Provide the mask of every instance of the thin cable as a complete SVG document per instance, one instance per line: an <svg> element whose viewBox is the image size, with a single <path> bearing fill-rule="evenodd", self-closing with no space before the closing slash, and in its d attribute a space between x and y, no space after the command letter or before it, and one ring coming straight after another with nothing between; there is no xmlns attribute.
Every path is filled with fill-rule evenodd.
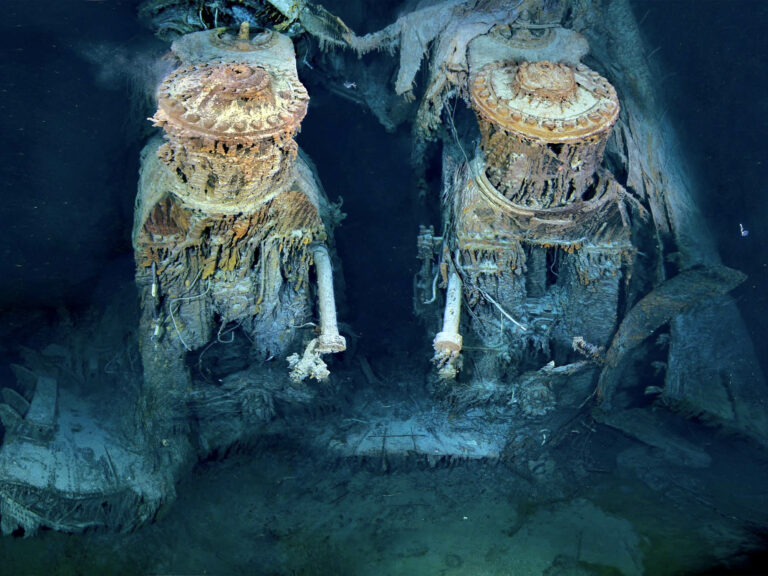
<svg viewBox="0 0 768 576"><path fill-rule="evenodd" d="M432 296L429 300L425 300L424 299L423 304L430 304L435 302L437 294L436 291L436 286L439 274L439 267L435 273L432 283Z"/></svg>
<svg viewBox="0 0 768 576"><path fill-rule="evenodd" d="M208 283L205 291L197 295L185 297L179 297L171 299L169 303L169 312L174 328L181 343L188 352L193 350L187 345L182 336L177 324L173 310L173 305L177 302L182 302L194 300L204 296L210 291L210 283ZM192 285L196 282L199 275L199 273Z"/></svg>

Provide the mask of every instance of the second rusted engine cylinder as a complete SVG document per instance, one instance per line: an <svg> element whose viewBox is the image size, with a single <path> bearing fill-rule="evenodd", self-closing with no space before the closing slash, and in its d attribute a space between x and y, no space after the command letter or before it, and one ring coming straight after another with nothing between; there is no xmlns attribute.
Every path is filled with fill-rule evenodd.
<svg viewBox="0 0 768 576"><path fill-rule="evenodd" d="M481 148L485 156L486 174L491 184L510 201L521 206L537 209L555 208L592 197L595 172L601 161L606 142L618 117L619 105L614 88L601 76L584 66L542 61L521 63L497 62L486 65L471 79L470 92L481 130Z"/></svg>

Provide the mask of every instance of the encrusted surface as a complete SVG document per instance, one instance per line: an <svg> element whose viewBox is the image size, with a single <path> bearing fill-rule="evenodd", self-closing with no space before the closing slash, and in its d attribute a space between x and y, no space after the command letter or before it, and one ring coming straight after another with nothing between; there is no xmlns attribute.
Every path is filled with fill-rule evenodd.
<svg viewBox="0 0 768 576"><path fill-rule="evenodd" d="M197 32L180 37L173 42L171 49L174 55L185 65L208 62L222 62L247 63L273 70L280 70L297 78L294 46L290 38L275 31L241 26L239 33L233 29L219 28Z"/></svg>
<svg viewBox="0 0 768 576"><path fill-rule="evenodd" d="M510 180L501 180L502 189L497 188L487 175L496 165L488 166L482 153L444 177L448 238L439 269L456 269L462 280L467 321L463 324L464 350L463 374L457 383L445 381L434 386L434 392L464 406L515 400L526 415L543 415L554 408L549 371L578 359L571 351L573 337L581 337L595 346L606 345L617 321L620 286L633 259L625 192L608 171L596 168L598 142L561 144L556 151L564 155L562 159L546 144L531 142L499 130L494 134L496 142L518 146L520 153L516 158L527 171L520 170L520 183L511 182L520 196L509 198ZM583 173L580 166L554 171L569 156L591 152L595 154ZM571 77L565 69L552 97L561 98L569 89ZM522 84L530 93L541 89L536 78L525 77ZM543 165L561 176L548 179ZM427 277L416 283L428 287ZM526 376L533 367L536 378ZM552 166L538 162L546 158Z"/></svg>
<svg viewBox="0 0 768 576"><path fill-rule="evenodd" d="M194 375L208 382L214 370L220 380L252 361L285 357L301 345L301 328L311 323L313 290L309 274L313 260L310 245L328 240L322 209L329 207L309 164L301 158L294 137L306 113L309 96L296 75L295 55L289 38L267 31L251 37L248 25L243 25L235 38L224 30L197 33L175 42L173 48L183 65L166 77L158 90L158 110L152 120L164 130L164 144L158 138L144 149L134 223L133 240L141 300L140 341L144 379L140 411L146 426L147 442L161 452L173 445L173 457L181 463L188 453L186 440L177 423L188 418L185 408L194 388L190 359L197 353ZM219 364L212 347L217 344L240 346L235 363ZM258 414L267 420L272 414L266 402Z"/></svg>
<svg viewBox="0 0 768 576"><path fill-rule="evenodd" d="M545 61L543 62L523 62L518 66L512 88L514 97L527 97L532 102L536 100L544 100L555 103L572 103L577 97L577 87L573 69L567 65Z"/></svg>
<svg viewBox="0 0 768 576"><path fill-rule="evenodd" d="M514 206L524 209L553 209L592 200L601 194L595 174L600 165L607 140L618 117L619 107L615 91L606 80L582 65L572 66L566 64L543 61L516 65L508 62L497 62L486 65L472 78L470 91L481 134L481 148L485 156L484 172L489 182Z"/></svg>
<svg viewBox="0 0 768 576"><path fill-rule="evenodd" d="M488 33L477 37L469 45L468 57L470 73L480 69L488 63L506 61L533 61L549 60L555 62L562 62L575 65L589 52L589 44L583 36L575 31L557 26L542 28L534 23L518 21L514 24L494 26Z"/></svg>
<svg viewBox="0 0 768 576"><path fill-rule="evenodd" d="M223 51L242 52L249 52L266 50L272 48L277 42L280 36L273 31L268 29L261 28L251 33L250 27L246 21L241 26L240 31L237 35L229 32L225 29L218 29L207 35L211 44L219 49Z"/></svg>
<svg viewBox="0 0 768 576"><path fill-rule="evenodd" d="M212 213L251 213L286 189L295 177L294 169L298 148L294 140L289 138L276 143L267 141L231 146L219 141L184 140L172 139L158 150L159 157L168 168L163 178L167 189L183 201L186 206Z"/></svg>
<svg viewBox="0 0 768 576"><path fill-rule="evenodd" d="M619 105L615 90L604 78L581 64L573 67L566 64L543 61L539 62L523 62L518 65L508 62L491 63L482 68L471 80L470 91L472 102L478 114L508 132L524 137L549 143L562 143L581 140L610 131L618 117Z"/></svg>
<svg viewBox="0 0 768 576"><path fill-rule="evenodd" d="M562 191L564 198L573 200L565 205L544 208L520 204L510 200L490 182L483 170L484 166L481 158L475 158L470 163L470 170L462 176L456 198L457 204L456 213L461 215L461 226L471 231L474 235L496 239L507 234L514 234L532 240L540 238L546 241L556 239L562 243L572 243L588 241L597 243L605 241L611 242L618 235L623 236L628 232L620 230L627 224L623 221L622 212L623 190L608 173L598 172L594 186L594 196L587 200L569 197L566 190L553 189L552 195L558 199Z"/></svg>
<svg viewBox="0 0 768 576"><path fill-rule="evenodd" d="M163 82L158 91L158 110L153 119L156 125L163 127L169 135L177 137L197 137L223 140L234 143L251 142L282 134L291 135L296 131L305 115L309 98L306 90L297 78L248 63L201 63L180 68L169 75Z"/></svg>
<svg viewBox="0 0 768 576"><path fill-rule="evenodd" d="M294 169L298 148L293 137L306 113L309 96L295 73L295 65L280 67L257 64L251 61L226 62L217 61L210 63L188 64L170 74L158 89L158 110L152 120L165 130L167 143L157 151L164 164L171 169L164 175L162 186L181 199L186 206L210 213L228 214L251 213L289 187L295 177ZM200 33L198 44L216 35ZM287 55L293 64L293 51L280 50ZM265 49L257 53L262 55L269 51Z"/></svg>
<svg viewBox="0 0 768 576"><path fill-rule="evenodd" d="M53 442L32 441L16 433L3 444L0 454L0 497L1 532L7 534L21 527L31 536L41 525L64 531L77 532L90 527L130 530L150 519L164 498L165 487L161 476L151 469L151 461L147 454L140 454L126 446L115 430L116 423L100 414L97 406L66 389L60 391L60 405L56 417L56 436Z"/></svg>
<svg viewBox="0 0 768 576"><path fill-rule="evenodd" d="M149 148L144 161L134 229L134 247L141 283L152 284L151 267L155 268L160 292L176 301L172 313L185 321L175 326L169 312L165 320L169 337L179 333L190 349L203 345L209 337L209 329L202 327L198 314L198 307L216 306L223 320L262 326L253 337L274 353L289 343L290 339L276 334L286 328L271 315L280 307L280 292L285 284L295 294L308 288L308 268L312 258L307 248L313 242L323 242L327 236L319 211L319 191L308 166L300 158L292 171L290 185L262 191L266 200L256 210L233 213L209 212L179 200L175 193L175 180L166 165ZM284 320L300 324L306 321L308 302L295 302L297 317Z"/></svg>

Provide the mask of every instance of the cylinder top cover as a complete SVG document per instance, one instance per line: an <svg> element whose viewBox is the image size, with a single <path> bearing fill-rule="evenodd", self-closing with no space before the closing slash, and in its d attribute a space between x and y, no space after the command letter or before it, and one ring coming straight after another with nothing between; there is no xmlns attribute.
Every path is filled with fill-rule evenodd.
<svg viewBox="0 0 768 576"><path fill-rule="evenodd" d="M306 113L309 97L306 89L294 76L247 63L228 63L215 62L189 65L172 72L162 83L158 91L158 110L153 119L157 125L162 126L171 136L191 138L197 137L234 142L253 142L282 134L292 135L296 132Z"/></svg>
<svg viewBox="0 0 768 576"><path fill-rule="evenodd" d="M618 118L619 105L615 90L606 79L583 65L574 66L546 61L513 63L509 62L494 62L483 67L472 79L470 89L472 103L478 115L508 132L526 138L546 143L564 143L587 139L610 131Z"/></svg>

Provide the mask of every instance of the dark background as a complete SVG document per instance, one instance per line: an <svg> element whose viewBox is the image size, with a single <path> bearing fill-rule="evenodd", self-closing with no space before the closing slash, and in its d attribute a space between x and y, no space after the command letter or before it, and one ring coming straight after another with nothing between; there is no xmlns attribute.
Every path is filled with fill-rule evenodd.
<svg viewBox="0 0 768 576"><path fill-rule="evenodd" d="M768 340L763 336L768 313L768 230L762 227L768 224L768 147L764 136L768 129L768 2L760 0L635 0L633 6L645 38L651 62L659 77L658 87L668 108L669 126L676 130L686 152L685 157L694 185L694 194L716 241L723 262L748 274L748 280L733 292L745 319L764 372L768 369ZM739 223L750 232L745 238L740 234Z"/></svg>
<svg viewBox="0 0 768 576"><path fill-rule="evenodd" d="M0 199L0 314L2 338L14 339L14 321L35 310L63 306L73 309L90 305L95 289L107 279L131 281L133 270L130 236L141 146L151 131L139 102L163 72L160 57L167 49L135 17L136 1L84 0L47 1L1 0L0 45ZM666 0L633 2L669 112L665 116L683 141L690 170L696 174L696 193L725 263L748 273L751 278L735 292L762 360L768 357L768 349L760 326L767 315L768 259L764 224L768 226L766 202L768 89L764 63L768 53L768 3L757 0ZM388 135L371 114L350 102L328 94L315 94L298 140L314 160L331 200L342 195L347 219L337 233L337 245L344 267L347 301L343 319L361 333L361 344L396 353L411 349L425 338L410 312L418 224L428 220L427 208L418 202L408 161L410 145L407 129ZM397 2L323 1L360 34L380 28L395 20ZM739 234L739 222L751 232L746 238Z"/></svg>

